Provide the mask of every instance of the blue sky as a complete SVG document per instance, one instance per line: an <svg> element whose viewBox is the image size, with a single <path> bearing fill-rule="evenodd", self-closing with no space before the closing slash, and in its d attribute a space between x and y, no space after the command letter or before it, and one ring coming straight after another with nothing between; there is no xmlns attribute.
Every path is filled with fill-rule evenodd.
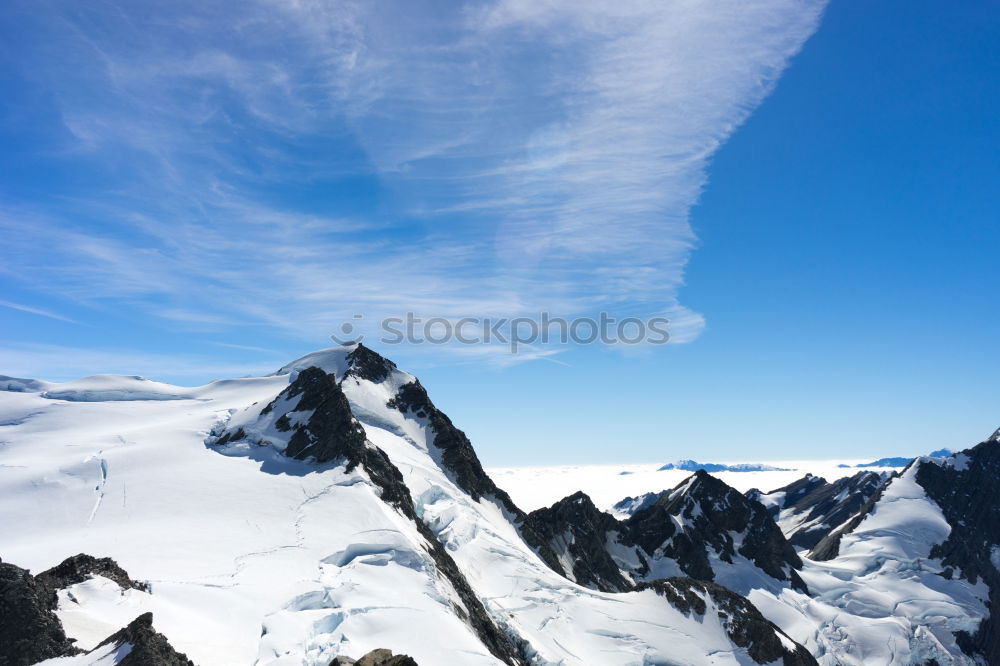
<svg viewBox="0 0 1000 666"><path fill-rule="evenodd" d="M339 323L363 312L365 325L412 310L426 317L561 315L668 316L676 344L647 348L537 346L513 358L502 346L380 347L368 330L371 345L420 375L436 400L471 435L487 464L850 456L908 454L975 443L999 425L997 272L1000 45L998 3L755 1L598 3L503 0L476 3L384 2L113 3L14 2L0 8L0 373L60 380L100 372L123 372L183 383L267 371L328 342Z"/></svg>

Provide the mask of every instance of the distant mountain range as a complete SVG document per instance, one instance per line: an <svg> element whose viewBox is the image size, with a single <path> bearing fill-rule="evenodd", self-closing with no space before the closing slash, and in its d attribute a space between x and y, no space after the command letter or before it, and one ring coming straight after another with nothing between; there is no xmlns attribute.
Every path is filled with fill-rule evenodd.
<svg viewBox="0 0 1000 666"><path fill-rule="evenodd" d="M672 463L668 463L659 468L659 471L678 470L694 472L699 471L703 471L711 473L722 472L749 472L772 471L794 471L791 469L772 466L756 463L722 464L716 463L700 463L693 460L682 460Z"/></svg>
<svg viewBox="0 0 1000 666"><path fill-rule="evenodd" d="M857 464L853 466L844 464L837 466L843 468L898 467L905 467L911 463L914 459L913 457L886 457L866 463ZM930 453L927 457L936 458L947 458L952 456L955 452L947 448L943 448Z"/></svg>

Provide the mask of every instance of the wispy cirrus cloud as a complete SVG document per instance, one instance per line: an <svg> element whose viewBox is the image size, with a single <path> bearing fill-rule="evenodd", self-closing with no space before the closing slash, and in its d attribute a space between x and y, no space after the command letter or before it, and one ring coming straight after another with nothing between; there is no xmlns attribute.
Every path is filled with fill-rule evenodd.
<svg viewBox="0 0 1000 666"><path fill-rule="evenodd" d="M624 315L665 313L676 321L675 341L697 338L704 321L680 301L685 266L696 243L687 215L704 187L710 157L769 91L788 62L817 27L826 0L686 0L626 3L505 0L460 4L259 0L247 3L131 5L15 2L27 35L16 47L16 62L45 94L60 122L46 131L61 138L46 159L73 169L94 169L86 187L69 184L43 197L8 188L0 214L0 227L10 240L0 251L8 277L79 302L126 302L158 318L216 331L253 322L301 339L319 340L352 313L365 312L368 321L410 310L429 316L514 316L545 311L574 316L608 309Z"/></svg>
<svg viewBox="0 0 1000 666"><path fill-rule="evenodd" d="M71 323L76 323L74 320L68 317L43 309L6 301L0 301L0 307L6 308L35 315L55 320Z"/></svg>

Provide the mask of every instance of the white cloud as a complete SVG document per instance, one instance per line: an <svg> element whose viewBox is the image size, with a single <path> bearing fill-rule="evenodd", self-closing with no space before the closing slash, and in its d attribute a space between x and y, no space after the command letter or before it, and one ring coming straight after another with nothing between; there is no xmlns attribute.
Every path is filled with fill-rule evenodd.
<svg viewBox="0 0 1000 666"><path fill-rule="evenodd" d="M427 316L515 316L546 311L569 316L608 310L620 315L666 313L675 320L674 341L694 340L705 322L679 301L686 263L696 241L687 216L705 185L709 158L761 100L818 23L825 0L686 0L635 2L512 0L429 9L425 4L262 0L209 8L186 3L65 15L52 27L46 47L23 55L22 64L50 88L80 153L104 173L108 187L62 200L11 204L0 212L0 226L10 240L0 252L8 276L84 303L125 303L171 321L214 330L245 324L264 324L285 335L318 341L355 312L370 321L412 310ZM382 211L304 205L345 174L371 175L387 201Z"/></svg>

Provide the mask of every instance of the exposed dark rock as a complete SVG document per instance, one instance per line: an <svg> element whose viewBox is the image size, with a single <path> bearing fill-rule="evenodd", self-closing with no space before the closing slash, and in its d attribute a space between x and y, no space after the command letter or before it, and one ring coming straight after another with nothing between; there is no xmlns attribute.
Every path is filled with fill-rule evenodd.
<svg viewBox="0 0 1000 666"><path fill-rule="evenodd" d="M227 430L216 438L212 439L209 444L219 446L227 444L231 442L236 442L246 438L246 434L242 427L234 430Z"/></svg>
<svg viewBox="0 0 1000 666"><path fill-rule="evenodd" d="M65 560L58 565L37 575L36 580L41 587L47 591L51 609L55 609L57 604L57 591L76 584L84 582L94 575L98 575L116 582L122 589L134 589L142 591L148 591L148 586L144 583L130 579L128 574L111 558L98 558L85 554L78 554Z"/></svg>
<svg viewBox="0 0 1000 666"><path fill-rule="evenodd" d="M11 666L34 664L45 659L81 653L66 636L55 611L58 605L57 591L85 581L95 574L114 581L123 588L146 590L146 585L134 580L111 558L98 558L85 554L78 554L65 560L60 564L33 577L28 572L13 565L0 563L0 665ZM191 662L140 660L126 661L120 663L135 666L172 666Z"/></svg>
<svg viewBox="0 0 1000 666"><path fill-rule="evenodd" d="M441 452L441 462L460 487L477 501L484 496L496 496L500 491L484 470L467 436L453 424L448 417L434 406L420 382L416 380L401 387L387 406L397 409L405 414L427 419L429 426L435 435L434 444Z"/></svg>
<svg viewBox="0 0 1000 666"><path fill-rule="evenodd" d="M816 489L824 486L828 483L824 478L815 476L807 473L805 476L784 487L765 493L757 489L751 490L744 494L750 499L764 503L771 517L776 518L781 509L790 507ZM780 493L785 493L780 502L765 503L764 499L768 496L772 496Z"/></svg>
<svg viewBox="0 0 1000 666"><path fill-rule="evenodd" d="M377 649L368 653L357 660L356 666L417 666L414 659L406 655L394 655L389 649Z"/></svg>
<svg viewBox="0 0 1000 666"><path fill-rule="evenodd" d="M384 381L397 368L396 364L359 343L353 351L348 354L346 358L349 366L345 376L351 376L377 383Z"/></svg>
<svg viewBox="0 0 1000 666"><path fill-rule="evenodd" d="M413 658L406 655L393 655L391 651L387 649L376 649L356 660L343 656L339 656L334 659L329 666L417 666L416 662Z"/></svg>
<svg viewBox="0 0 1000 666"><path fill-rule="evenodd" d="M793 546L809 548L814 546L833 529L849 520L876 495L891 476L887 473L879 473L867 471L850 477L842 478L814 490L792 504L791 507L800 512L807 512L804 520L813 523L813 527L798 530L788 537Z"/></svg>
<svg viewBox="0 0 1000 666"><path fill-rule="evenodd" d="M354 417L349 404L335 376L313 366L301 370L289 385L261 410L261 415L267 415L284 405L294 404L275 420L274 426L278 431L291 433L284 454L289 457L306 461L325 462L346 461L348 472L352 470L367 456L373 455L374 449L367 444L365 430ZM222 432L219 436L209 440L210 445L217 446L246 439L247 435L242 427ZM303 422L295 421L289 416L311 411L309 418Z"/></svg>
<svg viewBox="0 0 1000 666"><path fill-rule="evenodd" d="M628 541L640 546L651 556L663 556L674 559L685 573L694 578L711 581L716 577L710 565L707 548L714 550L724 562L732 562L737 552L777 581L789 581L795 589L806 591L806 587L796 570L802 568L801 560L762 505L749 499L723 482L702 471L698 471L672 491L662 493L656 501L635 513L624 522ZM737 548L732 533L743 534L742 543Z"/></svg>
<svg viewBox="0 0 1000 666"><path fill-rule="evenodd" d="M758 664L769 664L780 660L787 666L816 666L817 662L804 647L795 643L775 625L766 619L752 603L745 598L717 584L689 578L668 578L637 585L636 590L652 590L666 598L669 603L683 613L704 616L708 609L707 599L711 600L730 640L739 647L746 649L749 656ZM788 649L779 634L796 647L793 651Z"/></svg>
<svg viewBox="0 0 1000 666"><path fill-rule="evenodd" d="M981 579L989 588L989 616L982 621L975 635L964 633L957 634L958 644L968 654L980 657L990 664L1000 664L1000 618L995 610L1000 608L1000 573L994 563L994 550L1000 542L1000 444L995 433L992 438L960 454L946 464L931 462L917 462L916 480L938 505L952 529L946 541L934 547L929 556L941 559L946 566L953 567L964 578L974 583Z"/></svg>
<svg viewBox="0 0 1000 666"><path fill-rule="evenodd" d="M864 471L849 477L840 478L831 483L820 477L808 475L782 488L763 494L750 491L746 496L763 502L773 518L782 510L790 510L794 517L793 528L786 532L785 536L794 547L813 548L825 537L856 515L878 491L890 476L886 473ZM770 496L776 501L766 502Z"/></svg>
<svg viewBox="0 0 1000 666"><path fill-rule="evenodd" d="M75 654L79 652L67 638L58 617L54 613L49 590L35 580L28 571L7 563L0 563L0 663L4 666L28 666L47 659Z"/></svg>
<svg viewBox="0 0 1000 666"><path fill-rule="evenodd" d="M277 429L286 431L293 430L285 451L285 455L302 460L314 459L318 462L327 462L344 458L353 462L348 469L355 465L360 449L364 449L366 436L363 428L353 416L348 402L333 374L328 374L316 367L310 367L300 372L297 377L266 409L271 410L279 401L288 400L301 396L292 412L314 411L306 424L295 427L290 426L286 414L274 424Z"/></svg>
<svg viewBox="0 0 1000 666"><path fill-rule="evenodd" d="M797 571L802 565L801 560L762 505L747 498L721 481L704 472L698 472L673 490L632 499L632 505L639 506L624 522L597 509L584 493L576 493L547 508L530 513L525 523L533 535L539 535L553 551L561 553L552 568L582 585L605 591L621 591L630 589L634 580L649 580L657 560L672 560L687 575L698 580L715 581L716 573L712 567L712 555L732 564L737 553L749 560L764 573L779 581L787 581L796 589L807 591ZM572 571L564 571L567 560L572 562Z"/></svg>
<svg viewBox="0 0 1000 666"><path fill-rule="evenodd" d="M183 654L176 651L164 636L155 631L152 625L152 613L146 613L139 616L125 627L102 641L91 653L96 652L99 648L109 645L121 646L126 644L131 646L129 653L119 662L117 666L194 666L193 662Z"/></svg>
<svg viewBox="0 0 1000 666"><path fill-rule="evenodd" d="M528 515L526 523L557 552L567 551L573 562L573 570L569 573L578 584L610 592L629 590L633 584L623 576L619 567L608 552L606 544L609 533L623 530L620 522L610 515L599 510L585 493L579 492L561 500L550 507L537 510Z"/></svg>

